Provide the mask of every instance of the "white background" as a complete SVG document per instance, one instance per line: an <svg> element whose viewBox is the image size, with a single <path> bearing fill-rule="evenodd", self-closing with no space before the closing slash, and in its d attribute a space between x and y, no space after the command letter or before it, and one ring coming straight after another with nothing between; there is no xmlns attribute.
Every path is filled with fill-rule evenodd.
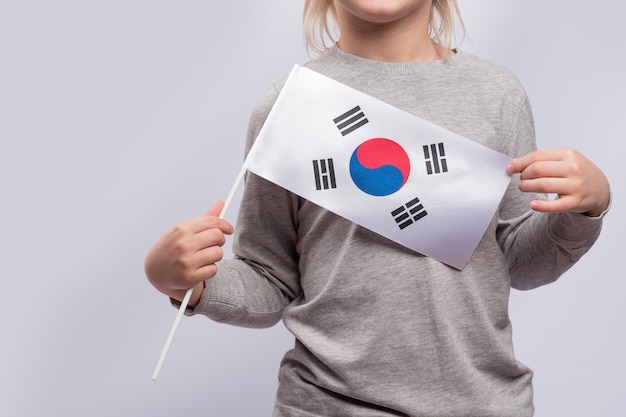
<svg viewBox="0 0 626 417"><path fill-rule="evenodd" d="M150 245L172 224L201 214L226 195L241 165L246 125L251 108L272 81L287 74L293 64L308 60L301 38L301 0L245 0L236 2L139 0L80 1L2 0L0 7L0 267L0 415L9 417L62 416L164 416L169 415L266 416L271 413L280 358L293 342L281 324L269 330L240 329L216 324L202 317L185 318L157 383L150 378L175 314L167 300L149 285L143 274L143 259ZM612 182L614 201L601 238L588 255L556 283L530 292L513 292L511 306L517 357L535 370L535 399L538 417L624 416L626 359L624 284L624 200L623 125L626 107L622 45L624 4L617 1L461 0L461 7L470 36L460 47L506 66L519 76L533 102L539 147L570 146L578 149L602 167ZM236 206L226 216L234 221Z"/></svg>

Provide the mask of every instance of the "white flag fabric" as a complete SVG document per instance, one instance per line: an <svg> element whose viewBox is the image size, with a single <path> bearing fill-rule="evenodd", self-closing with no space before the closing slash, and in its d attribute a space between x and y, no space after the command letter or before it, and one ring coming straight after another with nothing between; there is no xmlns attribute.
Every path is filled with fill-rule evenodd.
<svg viewBox="0 0 626 417"><path fill-rule="evenodd" d="M248 170L324 208L422 254L459 269L464 267L474 251L490 222L510 181L505 168L512 158L417 117L304 67L295 66L287 80L244 163Z"/></svg>

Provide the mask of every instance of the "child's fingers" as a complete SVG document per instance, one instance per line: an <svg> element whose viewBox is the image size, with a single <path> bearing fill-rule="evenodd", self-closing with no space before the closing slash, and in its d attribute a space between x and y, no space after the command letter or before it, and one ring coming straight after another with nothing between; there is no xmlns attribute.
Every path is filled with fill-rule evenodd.
<svg viewBox="0 0 626 417"><path fill-rule="evenodd" d="M218 200L214 206L214 207L205 213L205 215L214 216L219 217L224 206L224 201L220 200Z"/></svg>

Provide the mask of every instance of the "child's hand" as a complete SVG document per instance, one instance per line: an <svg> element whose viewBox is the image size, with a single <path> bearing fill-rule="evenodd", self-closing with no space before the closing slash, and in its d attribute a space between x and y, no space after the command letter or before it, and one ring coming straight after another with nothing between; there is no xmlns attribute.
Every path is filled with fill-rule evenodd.
<svg viewBox="0 0 626 417"><path fill-rule="evenodd" d="M566 148L559 148L537 151L513 160L509 165L507 170L510 175L521 173L519 188L522 192L550 193L558 195L558 199L551 201L536 200L531 202L531 209L542 212L561 212L568 211L582 213L594 217L599 215L608 207L610 196L610 190L607 178L600 169L589 160L575 150Z"/></svg>
<svg viewBox="0 0 626 417"><path fill-rule="evenodd" d="M150 250L145 261L145 269L146 275L154 287L166 295L178 300L182 300L187 289L194 287L194 291L189 303L190 306L195 306L199 299L206 280L213 277L217 271L215 263L222 259L223 253L221 246L225 243L225 235L233 234L234 228L230 223L218 217L224 203L220 201L207 213L197 218L176 225L159 239Z"/></svg>

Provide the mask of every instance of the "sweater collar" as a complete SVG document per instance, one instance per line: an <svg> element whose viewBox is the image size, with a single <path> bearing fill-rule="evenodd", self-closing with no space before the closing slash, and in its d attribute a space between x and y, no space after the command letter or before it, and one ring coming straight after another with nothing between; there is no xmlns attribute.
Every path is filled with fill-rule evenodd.
<svg viewBox="0 0 626 417"><path fill-rule="evenodd" d="M321 59L327 58L331 60L336 64L357 71L370 73L391 74L396 74L400 75L433 72L439 72L445 69L454 66L463 59L464 53L457 49L455 54L448 58L434 61L393 63L376 61L347 53L341 50L336 44L325 50L320 56Z"/></svg>

